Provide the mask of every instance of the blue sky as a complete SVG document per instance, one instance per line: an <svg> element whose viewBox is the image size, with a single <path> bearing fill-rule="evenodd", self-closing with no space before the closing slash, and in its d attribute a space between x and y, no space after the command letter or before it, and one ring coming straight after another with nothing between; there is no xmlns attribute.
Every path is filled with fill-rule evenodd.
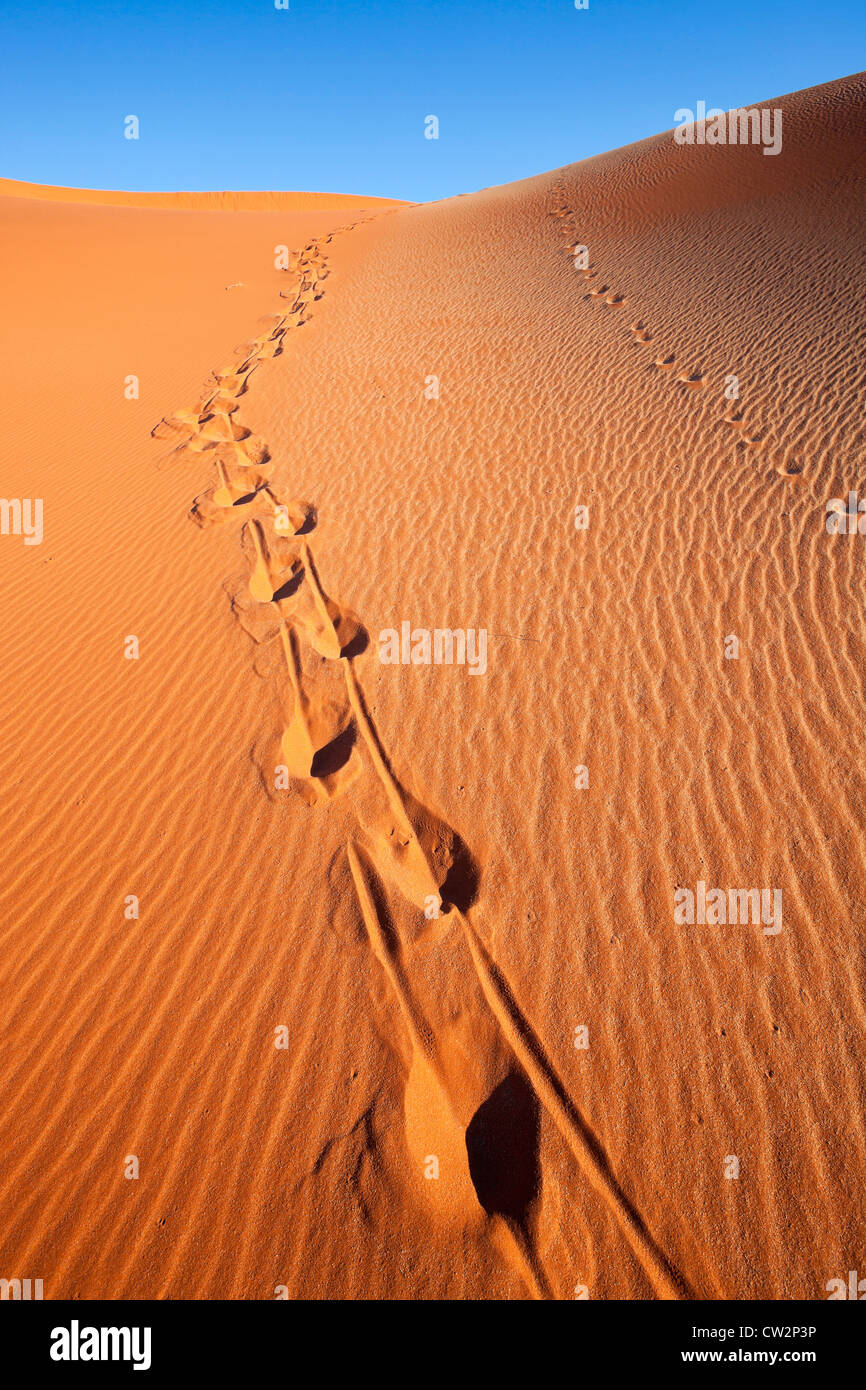
<svg viewBox="0 0 866 1390"><path fill-rule="evenodd" d="M866 5L858 0L592 0L587 11L577 11L572 0L290 0L290 10L277 10L272 0L121 0L3 1L0 30L4 74L0 102L0 175L44 183L132 190L303 189L430 200L532 175L673 127L675 110L698 102L729 109L844 76L866 66ZM140 140L123 138L125 116L140 118ZM424 139L426 116L439 117L439 140Z"/></svg>

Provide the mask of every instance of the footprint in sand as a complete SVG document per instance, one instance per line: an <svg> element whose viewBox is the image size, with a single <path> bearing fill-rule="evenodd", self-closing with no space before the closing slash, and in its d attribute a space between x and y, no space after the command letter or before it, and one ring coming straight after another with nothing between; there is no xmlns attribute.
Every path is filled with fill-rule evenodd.
<svg viewBox="0 0 866 1390"><path fill-rule="evenodd" d="M315 652L329 660L339 660L362 634L363 629L356 618L324 593L307 543L303 538L300 544L300 557L303 565L305 582L299 593L296 609L292 614L292 620L299 628Z"/></svg>
<svg viewBox="0 0 866 1390"><path fill-rule="evenodd" d="M221 413L223 396L221 388L217 386L203 396L195 407L177 409L172 415L164 417L151 431L151 438L169 438L175 434L190 431L197 433L212 413Z"/></svg>
<svg viewBox="0 0 866 1390"><path fill-rule="evenodd" d="M270 603L274 596L274 582L271 572L269 555L261 523L257 520L251 520L245 528L250 536L255 554L255 563L249 582L249 590L252 597L258 601Z"/></svg>
<svg viewBox="0 0 866 1390"><path fill-rule="evenodd" d="M243 481L230 480L225 463L221 459L217 459L216 466L220 484L212 491L212 499L216 506L227 509L242 504L247 504L253 501L258 490L264 486L264 478L254 475L244 477Z"/></svg>
<svg viewBox="0 0 866 1390"><path fill-rule="evenodd" d="M188 450L197 453L215 449L215 441L206 437L199 431L188 439L184 447Z"/></svg>
<svg viewBox="0 0 866 1390"><path fill-rule="evenodd" d="M273 466L265 467L271 457L265 440L260 436L249 435L246 439L238 442L218 444L214 457L241 469L257 469L263 477L269 476Z"/></svg>
<svg viewBox="0 0 866 1390"><path fill-rule="evenodd" d="M290 328L296 328L302 326L310 316L309 306L298 298L296 291L285 292L285 298L292 301L287 311L287 323Z"/></svg>
<svg viewBox="0 0 866 1390"><path fill-rule="evenodd" d="M279 314L260 321L263 325L260 332L251 340L257 350L256 355L260 357L275 344L279 343L285 331L286 314Z"/></svg>
<svg viewBox="0 0 866 1390"><path fill-rule="evenodd" d="M257 355L263 360L269 360L281 355L283 349L282 336L267 340L259 349Z"/></svg>
<svg viewBox="0 0 866 1390"><path fill-rule="evenodd" d="M202 407L198 409L177 411L172 416L164 417L151 429L150 434L152 438L160 440L175 438L180 434L188 434L190 430L197 430L202 417Z"/></svg>
<svg viewBox="0 0 866 1390"><path fill-rule="evenodd" d="M675 356L671 354L664 358L658 356L655 360L655 366L662 370L672 370L675 364Z"/></svg>
<svg viewBox="0 0 866 1390"><path fill-rule="evenodd" d="M280 509L276 499L269 489L267 475L251 470L246 470L242 480L231 478L223 460L218 458L216 464L218 484L195 499L189 514L191 519L201 526L224 520L237 509L249 507L260 498L265 498L275 513Z"/></svg>
<svg viewBox="0 0 866 1390"><path fill-rule="evenodd" d="M220 392L212 398L208 406L209 412L214 415L230 415L238 411L240 405L233 395Z"/></svg>
<svg viewBox="0 0 866 1390"><path fill-rule="evenodd" d="M729 427L740 432L740 442L743 447L751 449L756 448L762 444L766 436L766 431L747 426L743 410L737 410L723 417L723 423Z"/></svg>
<svg viewBox="0 0 866 1390"><path fill-rule="evenodd" d="M229 598L233 615L243 629L261 651L257 652L254 662L256 673L265 678L278 674L282 675L283 665L282 654L276 664L271 658L270 648L277 643L280 622L284 620L282 602L296 592L303 579L303 570L295 548L288 542L268 545L269 569L274 588L272 602L265 602L251 596L248 572L240 579L235 577L222 586ZM256 562L252 542L244 535L243 546L246 558L252 568Z"/></svg>
<svg viewBox="0 0 866 1390"><path fill-rule="evenodd" d="M363 764L356 746L356 731L343 680L331 665L317 661L311 674L304 672L299 645L299 635L284 611L288 606L280 597L290 586L276 593L271 604L250 599L247 580L232 596L232 610L236 619L258 646L254 665L255 673L267 681L279 681L284 717L280 733L270 735L253 749L253 760L258 765L264 789L271 800L280 801L291 788L309 807L323 805L343 793L363 773ZM297 578L299 582L303 572L298 561Z"/></svg>
<svg viewBox="0 0 866 1390"><path fill-rule="evenodd" d="M298 328L304 325L307 320L307 315L304 309L290 311L287 320L288 328L293 329Z"/></svg>
<svg viewBox="0 0 866 1390"><path fill-rule="evenodd" d="M236 443L247 439L251 436L251 431L231 418L228 414L219 413L210 416L200 428L199 435L201 439L215 443Z"/></svg>
<svg viewBox="0 0 866 1390"><path fill-rule="evenodd" d="M296 304L296 295L294 291L280 293L285 297L293 300L292 306L288 309L286 318L287 328L292 329L302 326L306 320L307 315L305 306Z"/></svg>
<svg viewBox="0 0 866 1390"><path fill-rule="evenodd" d="M242 534L242 547L250 552L252 571L248 586L251 596L259 602L269 603L281 597L289 597L285 590L290 584L290 593L298 587L296 580L303 575L303 567L296 546L288 544L288 538L297 536L310 521L312 509L302 504L293 502L280 504L268 486L261 491L280 509L273 517L274 526L271 535L267 536L262 521L254 517L244 527Z"/></svg>
<svg viewBox="0 0 866 1390"><path fill-rule="evenodd" d="M247 360L259 362L270 357L279 355L280 347L280 337L272 338L266 335L263 340L252 340L239 346L235 351L246 356Z"/></svg>
<svg viewBox="0 0 866 1390"><path fill-rule="evenodd" d="M366 835L366 849L384 880L393 884L407 901L423 913L433 902L440 908L457 899L467 904L474 894L477 878L466 849L454 831L401 788L391 772L365 706L351 661L345 664L346 685L351 709L384 798L374 796L366 807L359 807L359 818Z"/></svg>
<svg viewBox="0 0 866 1390"><path fill-rule="evenodd" d="M328 759L322 755L339 740L347 743L346 735L352 723L351 712L346 705L342 710L336 710L324 701L309 697L303 688L296 633L280 618L280 637L293 698L293 712L281 736L281 753L290 776L302 782L327 780ZM330 797L332 791L325 785L323 789ZM360 767L357 763L352 773L358 774Z"/></svg>
<svg viewBox="0 0 866 1390"><path fill-rule="evenodd" d="M700 372L696 371L689 374L685 373L678 374L677 381L688 389L693 391L706 388L706 381Z"/></svg>
<svg viewBox="0 0 866 1390"><path fill-rule="evenodd" d="M197 406L190 409L180 409L170 418L171 422L177 422L181 425L197 430L207 419L211 411L212 402L216 393L203 397Z"/></svg>
<svg viewBox="0 0 866 1390"><path fill-rule="evenodd" d="M246 391L249 377L255 369L255 363L249 361L237 366L233 365L224 367L213 374L219 385L221 394L239 397Z"/></svg>
<svg viewBox="0 0 866 1390"><path fill-rule="evenodd" d="M625 295L616 293L607 295L604 301L607 306L617 308L624 307L628 301Z"/></svg>
<svg viewBox="0 0 866 1390"><path fill-rule="evenodd" d="M602 285L597 288L589 291L589 297L596 299L605 297L610 291L610 287L607 285Z"/></svg>
<svg viewBox="0 0 866 1390"><path fill-rule="evenodd" d="M653 336L642 321L639 320L631 325L630 330L634 336L637 342L647 344L653 340Z"/></svg>
<svg viewBox="0 0 866 1390"><path fill-rule="evenodd" d="M420 965L410 943L402 941L391 919L381 888L361 849L349 840L347 857L355 894L370 946L396 999L408 1043L404 1097L405 1141L419 1180L418 1195L429 1217L460 1222L487 1220L491 1237L507 1259L515 1262L533 1297L541 1299L551 1296L535 1247L533 1214L542 1190L539 1154L540 1110L539 1101L485 1002L468 959L453 964L434 985ZM421 1176L432 1151L440 1163L440 1182L425 1184ZM463 958L465 950L457 938L454 943ZM468 1054L475 1058L472 1066L465 1065Z"/></svg>
<svg viewBox="0 0 866 1390"><path fill-rule="evenodd" d="M297 536L311 531L315 523L315 508L307 503L297 501L279 502L268 487L266 491L268 499L274 504L273 523L274 530L280 537Z"/></svg>

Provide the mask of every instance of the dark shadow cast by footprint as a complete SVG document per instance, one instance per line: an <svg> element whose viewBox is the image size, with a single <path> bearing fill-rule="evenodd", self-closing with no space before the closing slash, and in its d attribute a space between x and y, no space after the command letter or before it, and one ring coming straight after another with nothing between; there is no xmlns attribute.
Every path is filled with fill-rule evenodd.
<svg viewBox="0 0 866 1390"><path fill-rule="evenodd" d="M298 589L303 579L303 569L299 568L297 572L291 575L273 594L273 603L291 597Z"/></svg>
<svg viewBox="0 0 866 1390"><path fill-rule="evenodd" d="M540 1191L539 1140L539 1107L537 1098L522 1073L515 1071L508 1075L477 1110L466 1131L465 1137L470 1175L480 1204L489 1215L498 1214L523 1223L530 1206Z"/></svg>
<svg viewBox="0 0 866 1390"><path fill-rule="evenodd" d="M315 753L311 766L310 777L322 778L335 774L348 763L356 740L356 730L353 723L329 743Z"/></svg>
<svg viewBox="0 0 866 1390"><path fill-rule="evenodd" d="M358 631L352 639L341 651L341 658L346 659L352 659L363 653L369 645L369 638L365 629L359 625Z"/></svg>
<svg viewBox="0 0 866 1390"><path fill-rule="evenodd" d="M462 912L467 912L477 898L480 880L480 873L477 865L464 841L456 832L452 832L453 837L451 848L453 860L442 886L441 894L443 903L452 904Z"/></svg>

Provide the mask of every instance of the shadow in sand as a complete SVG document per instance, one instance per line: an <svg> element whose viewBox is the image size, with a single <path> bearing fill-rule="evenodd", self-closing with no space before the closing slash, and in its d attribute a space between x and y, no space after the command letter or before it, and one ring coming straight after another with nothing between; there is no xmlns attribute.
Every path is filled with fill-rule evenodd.
<svg viewBox="0 0 866 1390"><path fill-rule="evenodd" d="M540 1176L538 1153L539 1123L539 1104L532 1089L521 1072L512 1072L496 1088L475 1113L465 1135L470 1175L480 1203L488 1215L499 1214L523 1224L528 1208L539 1192Z"/></svg>
<svg viewBox="0 0 866 1390"><path fill-rule="evenodd" d="M316 752L312 762L310 776L316 778L324 778L336 773L348 763L356 738L356 730L352 724L327 745Z"/></svg>

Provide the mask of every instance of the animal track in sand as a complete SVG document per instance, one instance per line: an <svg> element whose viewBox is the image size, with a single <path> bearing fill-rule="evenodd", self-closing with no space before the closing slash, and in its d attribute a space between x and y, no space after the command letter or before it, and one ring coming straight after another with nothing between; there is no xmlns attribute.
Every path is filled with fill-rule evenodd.
<svg viewBox="0 0 866 1390"><path fill-rule="evenodd" d="M233 421L229 414L217 413L210 416L201 426L198 436L206 441L235 443L250 437L251 431L240 424Z"/></svg>
<svg viewBox="0 0 866 1390"><path fill-rule="evenodd" d="M280 294L293 302L290 310L260 318L254 338L236 349L237 360L213 373L216 389L194 410L181 412L170 422L161 422L166 431L192 430L191 437L181 446L194 452L213 451L217 483L194 502L190 515L201 526L221 523L239 513L265 509L268 526L260 515L252 515L242 531L242 548L251 555L251 570L245 586L246 597L234 596L231 607L256 641L280 637L293 707L280 739L280 756L290 778L304 785L304 797L313 804L326 800L350 784L361 768L353 750L352 715L345 690L339 701L305 690L297 644L302 637L319 657L337 661L361 636L360 624L323 591L306 539L292 544L288 538L308 532L315 520L315 509L304 503L282 500L269 483L273 469L259 466L269 455L268 447L235 418L238 407L235 397L246 393L249 375L258 362L278 356L288 332L306 322L306 303L323 296L328 270L324 255L313 242L302 251L290 253L289 266L295 272L296 286ZM274 613L273 620L262 622L252 617L247 605Z"/></svg>
<svg viewBox="0 0 866 1390"><path fill-rule="evenodd" d="M296 620L314 651L328 660L339 660L358 638L361 632L361 625L350 613L326 595L322 587L306 540L301 541L300 554L309 593L313 603L297 614Z"/></svg>
<svg viewBox="0 0 866 1390"><path fill-rule="evenodd" d="M765 443L767 431L746 430L742 409L724 417L724 423L741 432L740 443L745 450L757 450ZM606 306L614 308L622 307L629 302L626 295L613 292L608 284L604 284L584 294L583 299L602 299ZM706 390L708 383L702 369L689 372L679 372L675 380L688 391L695 392ZM646 344L652 343L654 336L641 318L630 324L629 330L635 343ZM672 372L676 364L676 354L659 355L654 360L655 367L662 371ZM573 257L578 251L588 246L587 242L578 240L576 230L572 229L565 253ZM572 216L571 210L566 207L551 210L552 215L562 218ZM595 275L595 270L578 269L585 278Z"/></svg>
<svg viewBox="0 0 866 1390"><path fill-rule="evenodd" d="M247 388L248 379L254 370L256 365L253 361L242 366L240 370L236 370L232 367L220 369L214 375L220 386L221 391L234 397L242 395Z"/></svg>
<svg viewBox="0 0 866 1390"><path fill-rule="evenodd" d="M407 798L391 772L364 704L352 664L346 662L345 674L348 697L357 725L385 797L384 814L376 813L369 829L369 848L385 878L390 879L406 899L422 912L432 903L439 907L443 906L441 891L454 862L454 834L425 809L415 804L413 817L407 808Z"/></svg>
<svg viewBox="0 0 866 1390"><path fill-rule="evenodd" d="M274 337L269 339L260 347L258 355L262 359L270 359L279 356L282 352L282 343L280 337Z"/></svg>
<svg viewBox="0 0 866 1390"><path fill-rule="evenodd" d="M310 696L303 688L297 635L280 616L280 637L293 698L293 712L281 735L281 753L290 776L302 782L309 782L317 791L317 799L328 799L346 785L346 775L336 778L351 763L351 739L345 738L351 731L351 715L348 708L336 709L323 699ZM348 757L341 765L335 755L335 746L342 742ZM357 760L351 771L353 777L360 772Z"/></svg>
<svg viewBox="0 0 866 1390"><path fill-rule="evenodd" d="M228 466L242 470L259 470L261 476L268 477L272 470L272 466L266 467L270 459L270 453L263 437L251 435L241 441L224 442L218 445L214 452L214 460L221 460Z"/></svg>
<svg viewBox="0 0 866 1390"><path fill-rule="evenodd" d="M210 414L227 416L236 412L239 408L237 400L231 396L220 393L213 397L209 404Z"/></svg>
<svg viewBox="0 0 866 1390"><path fill-rule="evenodd" d="M242 483L230 479L225 465L222 460L217 460L216 466L220 484L211 493L213 502L220 508L230 508L240 504L246 504L254 499L257 490L256 485L257 480L251 477L245 478ZM260 485L264 486L263 480Z"/></svg>
<svg viewBox="0 0 866 1390"><path fill-rule="evenodd" d="M741 441L745 448L750 450L757 449L764 443L766 436L765 431L743 433Z"/></svg>
<svg viewBox="0 0 866 1390"><path fill-rule="evenodd" d="M347 855L354 890L373 956L377 959L397 1003L408 1040L410 1055L404 1089L405 1140L415 1170L421 1173L432 1149L449 1183L427 1184L423 1196L427 1210L446 1220L478 1221L484 1212L493 1239L516 1264L534 1299L552 1296L530 1234L530 1214L540 1199L539 1101L502 1034L496 1018L487 1008L477 981L465 980L472 1030L471 1039L466 1036L462 1009L455 1013L422 998L412 977L416 958L412 943L402 943L393 930L381 893L374 894L374 875L361 850L349 839ZM475 1047L484 1064L468 1069L465 1064L466 1045Z"/></svg>
<svg viewBox="0 0 866 1390"><path fill-rule="evenodd" d="M194 454L208 447L216 465L217 483L195 503L190 514L201 526L246 516L241 538L248 574L232 596L232 611L265 655L277 640L283 659L278 669L268 655L261 673L278 680L288 714L260 764L269 793L280 767L308 805L318 806L366 782L366 799L358 807L358 845L350 836L347 853L356 899L372 947L399 1002L415 1053L406 1090L407 1142L422 1154L430 1152L431 1108L446 1118L443 1133L460 1164L476 1211L485 1212L495 1238L516 1263L534 1297L549 1296L543 1271L530 1239L527 1213L540 1192L536 1117L543 1106L557 1125L583 1172L604 1199L661 1297L678 1297L685 1290L622 1193L596 1139L584 1125L467 914L477 890L477 873L465 845L449 826L400 786L390 767L365 704L353 665L366 640L360 621L325 591L305 534L316 515L306 504L282 502L267 473L253 465L248 450L267 458L267 443L254 439L227 402L246 391L251 368L281 347L287 332L302 324L306 302L323 294L326 275L312 274L311 262L324 259L313 242L295 259L296 290L289 313L266 321L255 338L238 350L239 361L215 375L217 391L176 423L192 434L186 445ZM414 939L431 950L458 930L472 961L466 985L484 1003L468 1011L442 1003L441 1029L453 1030L464 1016L468 1032L443 1049L441 1037L427 1025L417 1000L415 982L393 951L394 931L383 931L369 877L374 874L418 916ZM470 1092L475 1069L465 1067L466 1046L499 1059L497 1074L475 1093ZM209 409L216 394L224 398L220 409ZM624 297L611 294L611 308ZM342 666L342 682L331 679Z"/></svg>
<svg viewBox="0 0 866 1390"><path fill-rule="evenodd" d="M249 581L249 590L252 597L259 602L272 602L275 590L269 555L267 551L263 530L259 521L255 519L248 522L248 528L253 544L256 558L254 568Z"/></svg>
<svg viewBox="0 0 866 1390"><path fill-rule="evenodd" d="M642 1221L619 1188L596 1138L585 1126L469 918L454 901L461 876L455 871L464 855L461 843L451 830L400 788L391 772L365 708L351 661L343 667L352 711L385 798L384 812L368 821L365 851L385 883L391 883L407 902L426 915L431 905L438 905L439 916L424 925L438 937L455 918L469 949L476 981L498 1028L501 1044L513 1052L514 1063L508 1075L520 1075L524 1095L545 1108L567 1142L580 1167L613 1212L624 1235L642 1263L661 1298L677 1298L686 1292L683 1282L654 1244ZM538 1298L547 1296L543 1274L522 1218L535 1196L532 1183L510 1183L501 1176L510 1167L512 1180L522 1164L500 1136L493 1141L488 1170L476 1149L476 1137L498 1108L499 1086L483 1100L464 1135L471 1176L478 1200L485 1210L505 1222L508 1249L518 1261L529 1286ZM392 983L418 1054L424 1058L450 1114L456 1115L458 1105L436 1048L418 1022L421 1017L409 975L395 976L393 959L386 958L385 938L357 849L350 842L349 855L356 895L374 949ZM412 1071L407 1089L407 1122L413 1100ZM503 1195L508 1192L520 1195L513 1203ZM430 1145L421 1144L421 1152L430 1152Z"/></svg>

